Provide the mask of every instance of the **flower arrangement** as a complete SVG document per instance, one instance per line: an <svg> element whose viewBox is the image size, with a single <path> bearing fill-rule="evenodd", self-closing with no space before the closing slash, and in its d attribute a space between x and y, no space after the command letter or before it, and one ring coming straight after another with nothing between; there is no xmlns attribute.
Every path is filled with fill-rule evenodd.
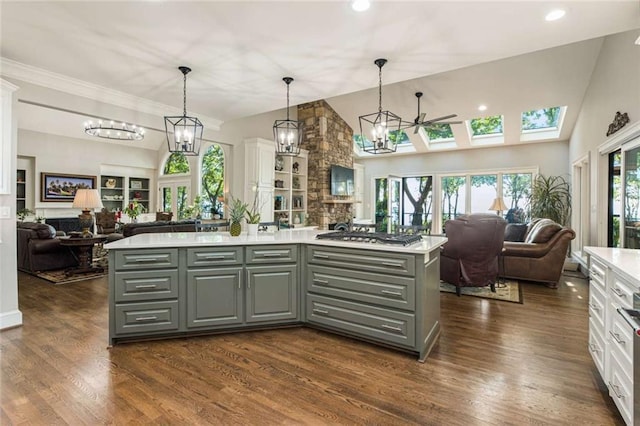
<svg viewBox="0 0 640 426"><path fill-rule="evenodd" d="M133 200L132 202L127 205L124 209L124 213L128 216L133 220L136 220L138 216L146 211L145 207L136 200Z"/></svg>

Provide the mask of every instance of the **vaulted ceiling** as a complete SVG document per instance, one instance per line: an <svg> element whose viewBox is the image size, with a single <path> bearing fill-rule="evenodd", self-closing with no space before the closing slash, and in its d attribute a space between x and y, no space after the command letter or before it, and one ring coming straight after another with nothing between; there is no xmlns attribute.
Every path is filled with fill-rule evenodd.
<svg viewBox="0 0 640 426"><path fill-rule="evenodd" d="M472 1L373 1L369 11L358 13L351 9L348 1L222 1L200 2L178 1L120 2L0 2L2 76L29 82L25 75L43 75L43 71L68 78L76 94L114 104L140 106L146 113L182 111L182 76L176 67L188 64L193 70L187 80L187 109L213 125L283 108L286 103L284 75L296 78L291 87L291 105L325 98L355 130L358 115L377 110L378 71L372 60L383 56L389 60L383 69L383 106L411 120L415 115L415 91L425 92L422 108L430 117L456 112L463 119L478 117L477 103L484 103L493 109L486 113L518 115L522 110L568 104L565 138L569 135L598 53L603 35L640 28L640 13L637 1L568 1L561 5L568 13L561 21L546 22L543 16L559 3L540 1L496 2ZM55 127L54 122L77 122L76 117L49 119L39 114L62 114L31 105L23 106L34 119L21 127ZM462 147L470 147L459 129L453 130ZM517 124L505 118L505 132ZM162 142L149 138L149 147ZM118 117L132 122L136 118Z"/></svg>

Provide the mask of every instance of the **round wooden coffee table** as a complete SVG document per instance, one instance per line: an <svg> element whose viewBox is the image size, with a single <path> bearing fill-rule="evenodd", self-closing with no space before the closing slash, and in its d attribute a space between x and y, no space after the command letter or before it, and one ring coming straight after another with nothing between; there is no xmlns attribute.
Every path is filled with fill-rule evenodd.
<svg viewBox="0 0 640 426"><path fill-rule="evenodd" d="M102 243L106 241L107 237L104 235L93 235L95 236L84 238L80 237L76 238L68 237L59 237L61 246L66 246L71 248L74 255L79 263L77 267L70 268L64 273L67 275L92 272L104 272L104 268L100 267L94 267L92 264L92 256L93 246L98 243Z"/></svg>

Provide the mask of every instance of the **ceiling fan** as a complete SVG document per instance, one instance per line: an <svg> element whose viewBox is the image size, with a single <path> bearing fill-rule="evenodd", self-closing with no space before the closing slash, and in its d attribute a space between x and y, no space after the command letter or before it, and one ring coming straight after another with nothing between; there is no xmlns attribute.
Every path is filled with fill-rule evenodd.
<svg viewBox="0 0 640 426"><path fill-rule="evenodd" d="M418 132L421 127L424 128L435 127L435 125L448 124L461 124L463 121L444 121L458 116L456 114L452 114L444 116L431 119L425 120L425 113L420 113L420 99L424 94L421 92L416 92L415 95L418 100L418 114L415 119L413 123L406 122L404 129L415 127L414 134Z"/></svg>

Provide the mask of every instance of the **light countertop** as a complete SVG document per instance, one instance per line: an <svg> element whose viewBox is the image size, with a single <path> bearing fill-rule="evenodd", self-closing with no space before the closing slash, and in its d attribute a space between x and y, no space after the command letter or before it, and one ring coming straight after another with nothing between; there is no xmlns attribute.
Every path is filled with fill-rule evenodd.
<svg viewBox="0 0 640 426"><path fill-rule="evenodd" d="M609 248L607 247L584 247L585 252L598 258L621 275L626 276L628 280L635 283L640 287L640 250L636 249Z"/></svg>
<svg viewBox="0 0 640 426"><path fill-rule="evenodd" d="M227 232L185 232L163 233L151 233L139 234L109 243L103 246L108 249L119 250L149 248L221 246L288 244L309 244L327 246L364 249L369 250L380 250L411 254L425 254L437 249L448 240L444 236L423 236L422 241L408 246L350 241L322 240L314 239L317 234L327 232L309 229L290 229L269 233L259 232L257 236L250 236L244 233L237 237L233 237Z"/></svg>

